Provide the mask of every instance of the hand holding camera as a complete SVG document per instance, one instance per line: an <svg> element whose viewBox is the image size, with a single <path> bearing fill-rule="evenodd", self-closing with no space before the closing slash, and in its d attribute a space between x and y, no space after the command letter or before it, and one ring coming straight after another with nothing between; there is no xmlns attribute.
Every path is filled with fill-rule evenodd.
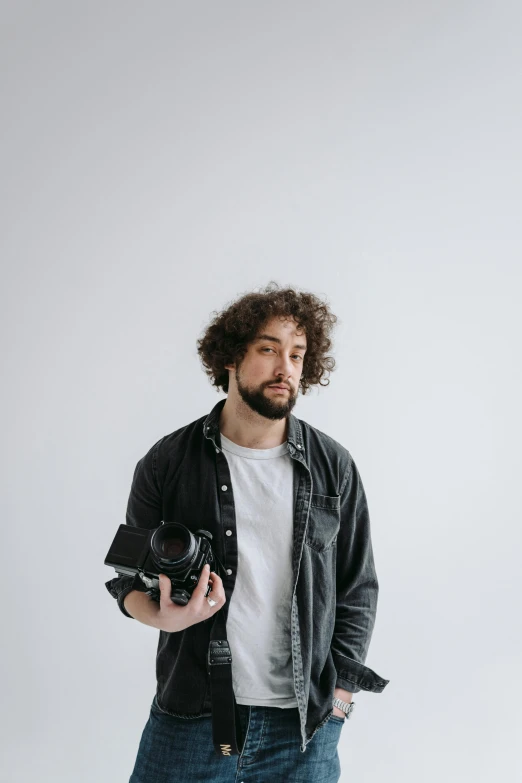
<svg viewBox="0 0 522 783"><path fill-rule="evenodd" d="M159 574L160 592L160 602L154 625L160 630L168 632L177 632L209 618L222 608L226 601L225 591L221 578L214 572L210 572L209 566L205 566L188 602L184 607L173 602L171 596L172 587L170 578L163 574ZM210 596L217 602L215 606L210 606L207 600L207 591L210 583L211 589Z"/></svg>
<svg viewBox="0 0 522 783"><path fill-rule="evenodd" d="M164 523L158 527L151 529L121 524L104 561L106 565L113 566L120 575L133 576L148 588L146 592L153 600L148 602L137 588L125 597L124 605L128 613L146 623L166 632L176 632L208 619L218 612L226 602L226 596L219 570L226 572L211 545L212 535L208 530L199 529L194 532L181 523ZM209 570L215 562L216 571Z"/></svg>

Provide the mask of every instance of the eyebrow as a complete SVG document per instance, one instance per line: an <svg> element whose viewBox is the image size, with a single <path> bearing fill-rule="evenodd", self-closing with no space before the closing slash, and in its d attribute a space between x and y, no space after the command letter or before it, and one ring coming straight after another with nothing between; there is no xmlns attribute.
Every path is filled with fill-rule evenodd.
<svg viewBox="0 0 522 783"><path fill-rule="evenodd" d="M266 334L261 334L256 337L254 341L255 342L262 340L266 340L274 342L282 345L282 341L277 337ZM300 344L296 344L292 347L299 349L306 350L306 345Z"/></svg>

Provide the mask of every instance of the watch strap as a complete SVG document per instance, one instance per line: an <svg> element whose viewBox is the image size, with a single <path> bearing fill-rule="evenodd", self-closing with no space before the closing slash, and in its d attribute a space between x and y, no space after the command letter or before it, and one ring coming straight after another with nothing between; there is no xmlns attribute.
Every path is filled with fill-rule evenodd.
<svg viewBox="0 0 522 783"><path fill-rule="evenodd" d="M338 708L344 712L347 718L349 718L355 706L355 701L350 702L346 702L337 697L334 697L332 705Z"/></svg>

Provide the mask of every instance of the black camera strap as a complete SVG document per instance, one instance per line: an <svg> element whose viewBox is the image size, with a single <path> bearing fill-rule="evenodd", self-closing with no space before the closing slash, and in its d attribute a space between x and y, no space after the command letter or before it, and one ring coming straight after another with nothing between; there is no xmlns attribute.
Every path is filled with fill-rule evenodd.
<svg viewBox="0 0 522 783"><path fill-rule="evenodd" d="M226 757L240 754L242 749L241 728L239 712L233 689L232 678L232 656L226 633L226 619L222 608L215 615L210 634L210 640L207 659L207 663L210 679L212 710L212 729L213 743L216 754L221 757Z"/></svg>

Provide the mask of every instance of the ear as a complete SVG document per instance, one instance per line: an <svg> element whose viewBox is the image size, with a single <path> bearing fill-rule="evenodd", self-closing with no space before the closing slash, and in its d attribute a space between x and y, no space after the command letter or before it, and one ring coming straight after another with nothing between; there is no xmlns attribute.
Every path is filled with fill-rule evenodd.
<svg viewBox="0 0 522 783"><path fill-rule="evenodd" d="M228 365L224 365L225 369L230 370L235 370L235 364L226 364Z"/></svg>

